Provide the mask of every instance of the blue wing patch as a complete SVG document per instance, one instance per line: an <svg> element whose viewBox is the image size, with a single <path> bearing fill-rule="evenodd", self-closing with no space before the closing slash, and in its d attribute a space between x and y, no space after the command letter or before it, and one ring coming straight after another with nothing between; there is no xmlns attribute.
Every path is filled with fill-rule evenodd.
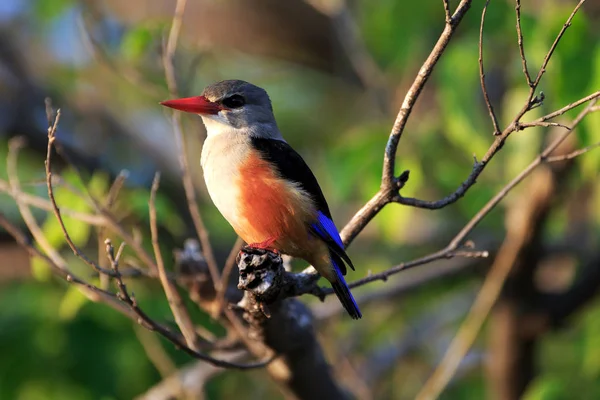
<svg viewBox="0 0 600 400"><path fill-rule="evenodd" d="M334 222L326 215L323 212L319 211L317 221L311 225L313 232L325 242L333 253L337 255L354 271L354 266L345 251L343 243ZM340 271L345 275L345 267Z"/></svg>

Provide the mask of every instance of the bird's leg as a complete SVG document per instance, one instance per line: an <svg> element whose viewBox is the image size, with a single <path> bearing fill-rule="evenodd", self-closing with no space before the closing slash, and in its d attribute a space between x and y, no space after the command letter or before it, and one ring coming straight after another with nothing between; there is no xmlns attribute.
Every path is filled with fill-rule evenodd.
<svg viewBox="0 0 600 400"><path fill-rule="evenodd" d="M271 245L275 242L276 238L274 237L270 237L265 240L261 242L248 244L248 247L256 249L268 250L273 252L275 253L279 253L277 249L272 248Z"/></svg>

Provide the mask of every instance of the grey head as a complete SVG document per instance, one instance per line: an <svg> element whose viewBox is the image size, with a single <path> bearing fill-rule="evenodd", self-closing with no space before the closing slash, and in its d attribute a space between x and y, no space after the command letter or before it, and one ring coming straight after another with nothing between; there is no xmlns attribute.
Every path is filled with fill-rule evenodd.
<svg viewBox="0 0 600 400"><path fill-rule="evenodd" d="M277 127L270 99L265 90L250 83L240 80L225 80L211 85L204 89L202 96L212 104L218 107L219 112L208 114L200 114L207 128L209 136L215 135L225 131L229 132L234 131L238 134L245 134L258 137L266 138L281 139L281 135Z"/></svg>

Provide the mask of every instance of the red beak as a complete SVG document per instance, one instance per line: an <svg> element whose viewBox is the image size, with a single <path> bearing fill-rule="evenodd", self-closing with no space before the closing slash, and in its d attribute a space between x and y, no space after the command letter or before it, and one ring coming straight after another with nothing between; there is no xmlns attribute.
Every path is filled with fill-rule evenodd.
<svg viewBox="0 0 600 400"><path fill-rule="evenodd" d="M218 112L224 108L218 104L210 101L204 96L197 96L193 97L177 99L160 102L161 105L169 107L177 110L199 114L211 114L213 115L218 114Z"/></svg>

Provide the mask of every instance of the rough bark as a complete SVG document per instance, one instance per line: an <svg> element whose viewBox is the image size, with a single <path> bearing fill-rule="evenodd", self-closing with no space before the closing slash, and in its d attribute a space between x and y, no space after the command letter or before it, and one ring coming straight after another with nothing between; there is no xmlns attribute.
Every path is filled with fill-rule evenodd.
<svg viewBox="0 0 600 400"><path fill-rule="evenodd" d="M239 305L244 311L244 318L250 326L250 333L253 338L261 341L281 356L266 368L272 377L284 390L289 395L299 399L347 399L347 395L334 379L330 367L316 338L313 323L313 317L309 309L297 299L284 297L290 289L290 283L296 281L299 274L292 274L285 271L280 256L274 253L245 248L238 259L238 266L240 273L238 288L246 290L243 298Z"/></svg>

